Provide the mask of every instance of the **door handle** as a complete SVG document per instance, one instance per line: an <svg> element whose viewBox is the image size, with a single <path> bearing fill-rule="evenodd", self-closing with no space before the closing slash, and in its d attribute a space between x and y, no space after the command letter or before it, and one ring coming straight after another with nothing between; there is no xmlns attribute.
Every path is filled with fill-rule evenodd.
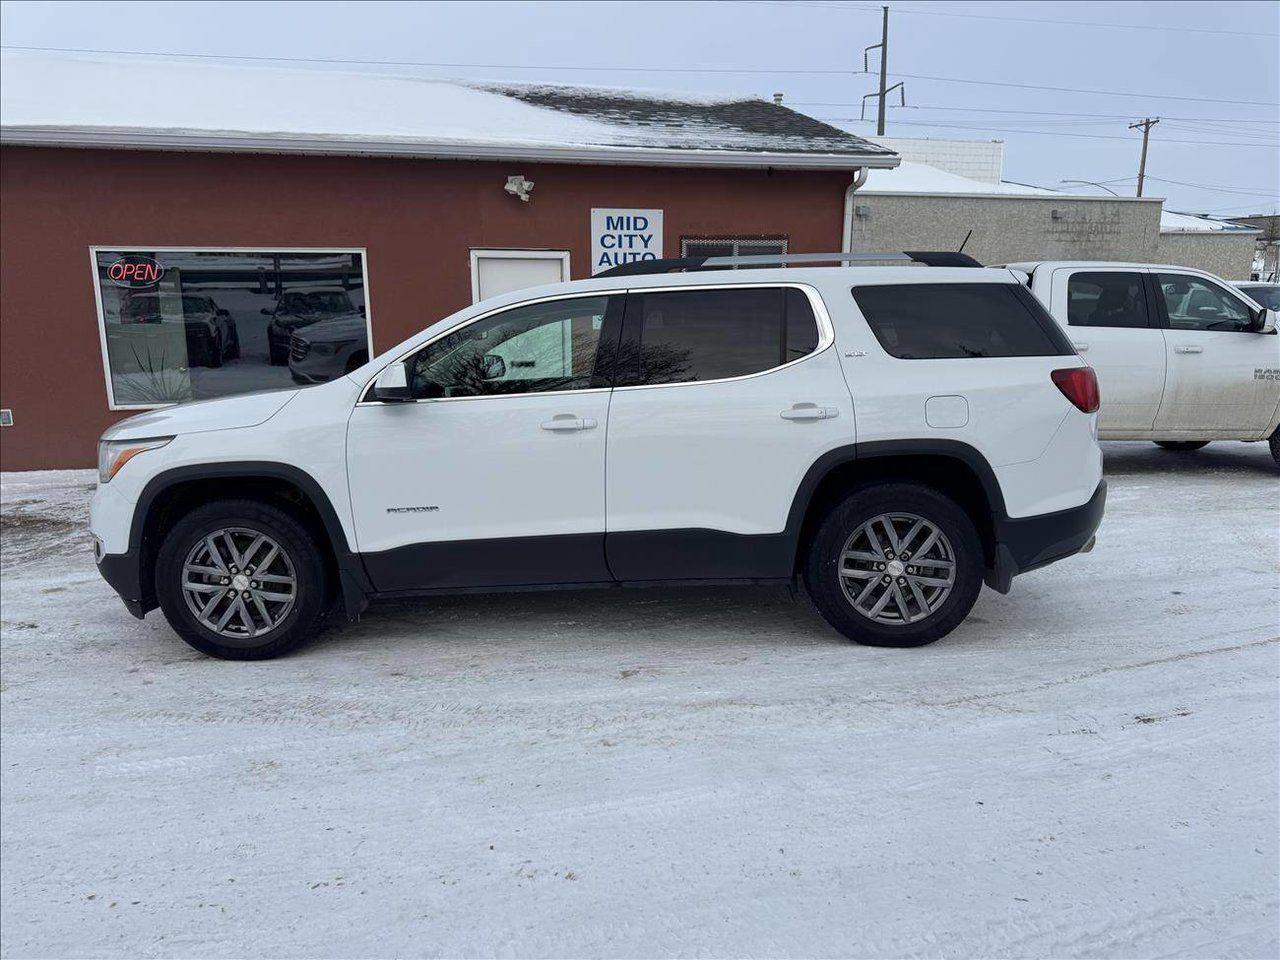
<svg viewBox="0 0 1280 960"><path fill-rule="evenodd" d="M598 424L594 418L580 418L570 414L557 415L551 420L542 422L540 426L544 430L556 432L582 431L596 428Z"/></svg>
<svg viewBox="0 0 1280 960"><path fill-rule="evenodd" d="M1203 352L1203 346L1199 345L1190 345L1185 344L1175 346L1175 353L1184 354L1198 354Z"/></svg>
<svg viewBox="0 0 1280 960"><path fill-rule="evenodd" d="M784 420L799 421L807 421L834 418L838 416L838 410L831 407L820 407L811 403L796 403L791 408L781 411L780 415Z"/></svg>
<svg viewBox="0 0 1280 960"><path fill-rule="evenodd" d="M1077 351L1081 353L1086 352L1089 348L1089 344L1081 342L1073 342L1073 345Z"/></svg>

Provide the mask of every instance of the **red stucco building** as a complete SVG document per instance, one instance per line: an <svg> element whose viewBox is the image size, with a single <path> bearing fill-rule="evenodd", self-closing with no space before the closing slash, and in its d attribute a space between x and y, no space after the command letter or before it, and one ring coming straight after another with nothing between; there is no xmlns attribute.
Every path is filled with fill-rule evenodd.
<svg viewBox="0 0 1280 960"><path fill-rule="evenodd" d="M478 298L523 285L588 275L619 259L730 250L810 252L844 247L852 185L865 168L896 165L894 153L772 102L566 87L493 85L202 64L47 58L5 53L0 158L0 403L13 423L0 431L3 470L92 466L97 435L111 422L151 406L291 385L302 376L337 374ZM332 333L333 362L305 367L289 354L291 334L303 329ZM106 88L163 91L162 97L117 98L97 105L83 91Z"/></svg>

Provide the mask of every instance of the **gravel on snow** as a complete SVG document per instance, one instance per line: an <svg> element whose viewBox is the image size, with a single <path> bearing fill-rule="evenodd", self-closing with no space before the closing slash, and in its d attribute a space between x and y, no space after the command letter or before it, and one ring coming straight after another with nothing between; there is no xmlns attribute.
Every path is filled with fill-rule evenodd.
<svg viewBox="0 0 1280 960"><path fill-rule="evenodd" d="M965 625L937 645L909 651L851 646L780 589L701 589L523 594L376 605L358 625L332 629L298 655L262 664L204 659L175 638L157 612L136 622L93 569L85 523L90 471L3 475L0 951L5 956L1152 956L1278 956L1280 480L1264 445L1222 444L1184 455L1137 443L1107 445L1110 500L1096 551L1019 578L1007 598L986 590Z"/></svg>

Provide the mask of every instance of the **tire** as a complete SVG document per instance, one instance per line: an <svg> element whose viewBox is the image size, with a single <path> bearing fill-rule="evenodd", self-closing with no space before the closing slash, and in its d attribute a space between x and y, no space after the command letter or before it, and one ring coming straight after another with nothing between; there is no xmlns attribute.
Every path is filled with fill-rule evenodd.
<svg viewBox="0 0 1280 960"><path fill-rule="evenodd" d="M288 354L287 350L279 350L273 345L269 344L269 361L270 365L277 366L286 365L288 358Z"/></svg>
<svg viewBox="0 0 1280 960"><path fill-rule="evenodd" d="M214 335L214 337L209 348L208 366L212 368L219 368L223 366L224 358L224 343L220 331Z"/></svg>
<svg viewBox="0 0 1280 960"><path fill-rule="evenodd" d="M1156 445L1164 449L1177 452L1188 452L1200 449L1208 445L1209 441L1153 441Z"/></svg>
<svg viewBox="0 0 1280 960"><path fill-rule="evenodd" d="M887 483L860 488L830 509L820 524L810 544L803 572L808 593L820 613L836 630L857 643L874 646L913 647L931 643L948 634L967 617L982 587L984 567L983 547L973 521L955 502L929 488L907 483ZM894 583L887 590L877 567L883 561L888 569L900 557L887 558L893 547L885 527L876 527L881 559L860 559L875 556L862 525L892 516L897 538L904 539L922 519L925 523L907 546L922 547L930 537L929 524L941 535L928 548L923 566L907 562L898 583L908 581L906 590ZM896 617L898 622L884 622L868 615L885 592L891 595L879 617ZM947 579L945 563L948 554L952 563L950 589L917 578L926 574L937 574L926 579L940 581ZM856 569L856 577L840 577L841 559L847 545L853 549L847 569ZM854 608L866 589L872 589L861 610ZM910 587L910 580L917 584L918 596ZM897 602L900 595L906 610Z"/></svg>
<svg viewBox="0 0 1280 960"><path fill-rule="evenodd" d="M238 330L233 327L230 344L227 354L227 359L240 359L241 355L241 350L238 335Z"/></svg>
<svg viewBox="0 0 1280 960"><path fill-rule="evenodd" d="M192 647L210 656L232 660L259 660L286 654L314 634L325 607L327 585L322 550L308 530L291 515L269 504L251 500L222 500L198 507L177 522L165 538L158 553L155 570L156 593L163 613L174 631ZM228 531L246 559L268 562L265 575L282 585L247 579L252 566L235 571L247 580L238 586L263 602L244 602L241 607L259 633L251 636L243 614L233 610L225 628L241 635L219 632L202 622L188 600L204 603L207 595L214 603L208 618L219 620L231 605L232 585L227 595L220 594L223 578L214 574L229 574L237 561L218 531ZM206 538L214 538L219 549L219 561L211 560ZM253 556L245 556L258 536L265 537ZM190 561L209 573L184 572ZM293 601L266 599L268 593L275 598L291 593ZM200 592L185 590L184 580L200 588ZM269 557L272 542L279 552ZM204 589L217 583L217 592ZM293 586L283 582L292 574Z"/></svg>
<svg viewBox="0 0 1280 960"><path fill-rule="evenodd" d="M1275 462L1280 466L1280 427L1272 433L1269 439L1269 445L1271 454Z"/></svg>

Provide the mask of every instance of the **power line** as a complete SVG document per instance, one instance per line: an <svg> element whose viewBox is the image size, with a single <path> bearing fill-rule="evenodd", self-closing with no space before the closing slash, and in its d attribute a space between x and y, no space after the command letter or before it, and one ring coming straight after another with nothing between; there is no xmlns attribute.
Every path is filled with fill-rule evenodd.
<svg viewBox="0 0 1280 960"><path fill-rule="evenodd" d="M1079 133L1064 131L1034 130L924 121L897 121L900 125L944 128L1071 138L1086 139L1118 140L1128 142L1135 142L1135 138L1127 136ZM1218 141L1167 139L1161 138L1153 142L1168 144L1189 144L1207 146L1231 146L1264 147L1270 149L1280 148L1280 142L1272 143L1261 143L1249 141ZM819 117L827 123L850 123L865 122L861 118L843 117Z"/></svg>
<svg viewBox="0 0 1280 960"><path fill-rule="evenodd" d="M910 79L958 83L973 85L992 86L1094 95L1139 97L1153 99L1175 100L1188 102L1227 103L1243 105L1280 106L1280 103L1232 99L1193 97L1173 95L1102 90L1083 88L1073 88L1012 82L981 80L901 73L894 76Z"/></svg>
<svg viewBox="0 0 1280 960"><path fill-rule="evenodd" d="M1147 31L1158 31L1257 38L1262 39L1280 37L1280 34L1187 27L1146 23L1141 24L1024 17L963 13L933 9L917 9L908 7L894 6L893 13L991 21L1026 23L1034 25L1062 25L1111 29L1129 29ZM799 2L801 3L770 3L766 5L833 9L862 12L879 11L876 7L864 5Z"/></svg>
<svg viewBox="0 0 1280 960"><path fill-rule="evenodd" d="M1173 184L1216 192L1234 194L1252 195L1273 198L1280 194L1280 190L1261 188L1257 190L1244 187L1231 187L1211 185L1187 182L1147 175L1146 179L1168 184Z"/></svg>
<svg viewBox="0 0 1280 960"><path fill-rule="evenodd" d="M895 110L921 110L976 113L1013 114L1017 115L1095 118L1102 120L1130 120L1133 114L1109 114L1093 112L1067 112L971 107L962 107L919 104L912 104L905 107L890 105ZM1273 126L1277 125L1277 118L1233 118L1183 117L1161 114L1166 120L1231 123L1265 123ZM854 107L858 104L844 102L791 101L794 106Z"/></svg>
<svg viewBox="0 0 1280 960"><path fill-rule="evenodd" d="M860 71L841 69L729 67L637 67L607 65L519 64L374 60L347 58L322 58L209 54L23 45L0 45L7 49L47 52L159 57L176 57L188 59L263 62L335 64L463 69L505 69L640 73L677 73L848 76L858 75ZM896 77L943 82L1098 95L1263 106L1280 106L1278 102L1180 96L1163 94L1072 88L1011 82L897 73Z"/></svg>

